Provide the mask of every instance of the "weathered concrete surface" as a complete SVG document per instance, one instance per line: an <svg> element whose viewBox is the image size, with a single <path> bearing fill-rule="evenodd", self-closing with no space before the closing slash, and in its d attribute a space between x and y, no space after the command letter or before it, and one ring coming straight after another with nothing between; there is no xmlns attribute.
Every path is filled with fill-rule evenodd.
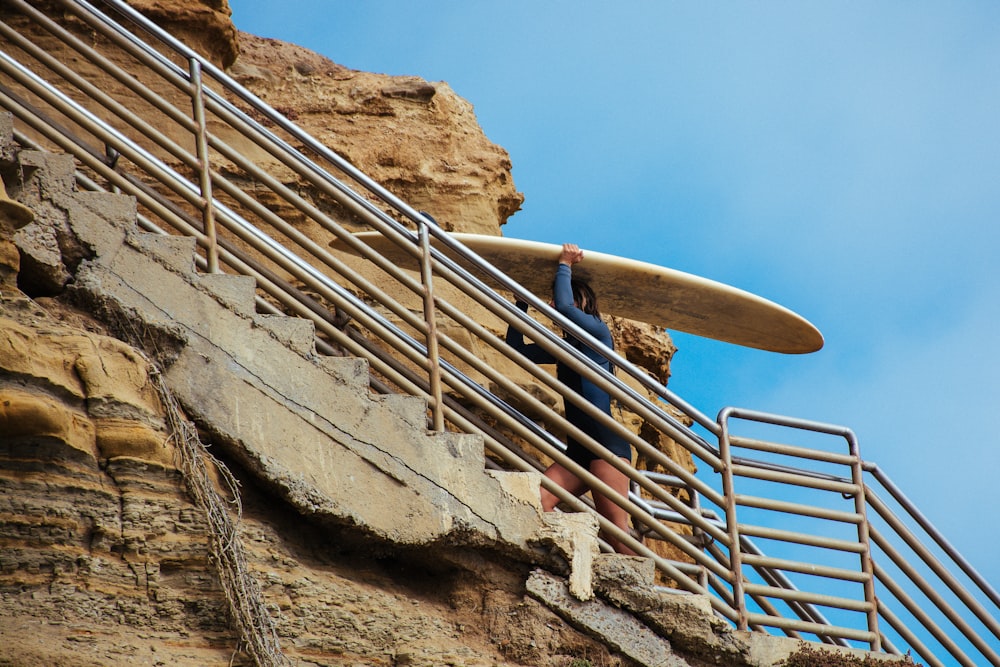
<svg viewBox="0 0 1000 667"><path fill-rule="evenodd" d="M581 513L569 514L549 513L544 515L545 527L537 536L538 543L550 545L569 565L570 570L568 580L569 591L575 597L583 602L594 598L593 583L594 560L600 553L598 541L599 524L593 515Z"/></svg>
<svg viewBox="0 0 1000 667"><path fill-rule="evenodd" d="M658 636L670 642L673 651L695 664L722 665L729 667L779 667L791 656L805 647L834 656L861 659L865 658L899 664L913 664L908 658L834 646L757 632L735 631L731 625L715 615L709 597L655 587L655 568L651 560L618 555L602 555L594 563L594 589L598 598L630 613Z"/></svg>
<svg viewBox="0 0 1000 667"><path fill-rule="evenodd" d="M482 440L477 436L427 433L425 402L413 397L368 395L366 374L357 360L320 359L304 341L312 339L311 328L300 323L294 328L275 326L275 318L259 319L254 310L254 283L250 277L196 274L193 269L194 239L165 238L136 232L124 224L102 224L93 197L56 196L67 215L67 228L82 245L101 252L79 266L72 289L78 297L131 321L133 326L166 331L183 342L164 373L169 386L190 412L230 444L235 455L305 513L361 527L380 538L398 544L428 544L447 537L522 547L541 526L535 491L530 497L514 498L484 469ZM21 161L32 166L25 187L44 201L53 187L63 193L70 162L41 153L25 152ZM286 342L302 337L289 348Z"/></svg>
<svg viewBox="0 0 1000 667"><path fill-rule="evenodd" d="M749 646L750 665L762 667L781 667L791 656L804 649L821 654L826 653L856 662L852 664L860 664L864 660L868 664L879 662L889 665L913 665L912 659L905 656L894 656L855 649L829 646L792 638L771 636L753 632L738 632L737 634Z"/></svg>
<svg viewBox="0 0 1000 667"><path fill-rule="evenodd" d="M734 664L749 664L750 649L737 635L731 633L731 626L715 615L707 597L679 592L668 592L655 586L655 568L651 560L616 556L604 556L595 563L595 589L602 598L635 614L662 636L670 640L677 650L683 650L686 655L704 656L716 661L722 660Z"/></svg>
<svg viewBox="0 0 1000 667"><path fill-rule="evenodd" d="M541 570L537 570L528 578L527 592L546 604L571 624L597 636L603 641L642 665L653 667L690 667L689 663L674 654L668 642L654 633L630 614L598 600L583 601L572 595L565 581Z"/></svg>

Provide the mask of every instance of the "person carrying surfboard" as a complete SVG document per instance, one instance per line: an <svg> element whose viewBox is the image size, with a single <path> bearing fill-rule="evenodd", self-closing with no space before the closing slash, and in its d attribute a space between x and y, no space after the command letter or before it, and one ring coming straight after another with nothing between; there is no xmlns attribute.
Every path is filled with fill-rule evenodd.
<svg viewBox="0 0 1000 667"><path fill-rule="evenodd" d="M600 315L596 295L586 282L572 280L572 266L583 260L584 254L576 244L563 244L553 285L553 307L561 314L606 346L613 349L613 342L609 328ZM538 345L525 342L521 332L509 325L505 338L507 343L533 362L541 364L557 364L557 378L605 413L611 416L611 401L608 393L558 360ZM628 476L572 438L568 436L566 456L626 498L630 487ZM631 447L626 440L570 402L564 401L566 419L617 456L631 462ZM577 476L559 463L553 463L543 474L576 497L588 491L588 486ZM592 495L597 511L621 530L628 532L628 513L607 497L594 491ZM610 363L604 356L573 336L566 335L567 342L605 369L610 369ZM560 500L543 486L540 491L544 511L553 511ZM605 535L604 539L620 554L635 555L634 551L615 538ZM526 312L528 304L518 300L517 307Z"/></svg>

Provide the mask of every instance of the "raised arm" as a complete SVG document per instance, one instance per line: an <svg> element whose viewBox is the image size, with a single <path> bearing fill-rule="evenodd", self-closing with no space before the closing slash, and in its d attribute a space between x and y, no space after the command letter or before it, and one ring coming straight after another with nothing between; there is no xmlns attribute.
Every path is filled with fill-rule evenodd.
<svg viewBox="0 0 1000 667"><path fill-rule="evenodd" d="M553 304L556 310L596 338L603 340L606 336L606 326L599 317L586 313L574 299L572 284L572 265L581 262L584 258L584 253L574 244L564 244L560 256L553 287Z"/></svg>
<svg viewBox="0 0 1000 667"><path fill-rule="evenodd" d="M536 344L525 342L523 334L513 326L509 324L505 338L505 342L533 362L540 364L549 364L556 363L555 358L545 350ZM518 300L516 304L518 308L527 313L528 304Z"/></svg>

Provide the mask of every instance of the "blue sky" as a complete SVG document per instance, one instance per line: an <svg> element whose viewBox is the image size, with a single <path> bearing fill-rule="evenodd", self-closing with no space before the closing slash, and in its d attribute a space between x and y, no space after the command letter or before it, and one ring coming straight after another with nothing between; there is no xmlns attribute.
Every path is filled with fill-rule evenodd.
<svg viewBox="0 0 1000 667"><path fill-rule="evenodd" d="M508 150L525 204L504 228L504 235L580 246L679 269L755 292L803 315L824 332L826 347L812 355L790 356L751 350L677 333L671 389L710 416L731 405L844 425L857 432L865 459L876 462L995 586L1000 582L996 509L1000 504L1000 437L995 419L1000 392L1000 44L1000 2L805 2L683 3L670 1L614 3L520 0L506 2L286 0L282 3L230 0L237 29L302 45L354 69L444 81L472 104L488 138Z"/></svg>

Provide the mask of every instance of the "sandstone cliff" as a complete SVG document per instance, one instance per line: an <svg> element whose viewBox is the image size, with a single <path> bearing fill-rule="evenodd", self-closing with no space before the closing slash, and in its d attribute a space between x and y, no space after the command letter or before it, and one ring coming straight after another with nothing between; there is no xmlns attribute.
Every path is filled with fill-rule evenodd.
<svg viewBox="0 0 1000 667"><path fill-rule="evenodd" d="M282 659L297 665L560 665L582 656L611 665L631 665L524 593L530 562L460 545L416 549L371 539L363 527L336 525L303 515L214 445L210 452L225 458L220 468L199 441L192 457L217 472L232 471L240 504L223 476L209 476L205 488L221 500L223 510L240 518L236 531L217 549L218 532L193 483L187 439L177 425L176 405L158 381L160 367L121 337L143 340L165 358L172 356L170 332L131 331L124 319L96 319L102 304L90 302L82 310L70 290L55 297L27 297L36 285L19 278L20 254L12 251L11 228L24 225L0 205L0 386L0 657L0 664L36 667L55 665L196 665L253 664L234 625L234 609L252 603L256 594L274 623ZM55 183L20 193L43 218L87 214L54 205L66 198ZM229 590L220 556L239 546L248 576ZM212 432L202 432L199 440L213 446Z"/></svg>
<svg viewBox="0 0 1000 667"><path fill-rule="evenodd" d="M457 95L445 82L430 82L414 77L395 77L350 70L312 52L292 44L239 33L240 56L228 71L258 96L419 211L427 209L446 230L499 235L500 227L519 209L524 196L515 190L508 153L487 139L478 124L471 104Z"/></svg>
<svg viewBox="0 0 1000 667"><path fill-rule="evenodd" d="M45 223L4 231L0 323L0 482L3 486L0 537L0 663L22 665L226 664L236 650L235 664L247 664L248 656L238 651L227 599L213 565L204 514L188 495L162 398L149 379L153 368L140 351L115 337L121 334L72 302L64 289L89 250L75 245L56 208L27 191L18 193ZM234 461L217 452L238 476L244 511L240 531L253 570L262 574L265 600L280 619L278 630L287 654L305 665L546 665L634 663L567 623L524 592L528 564L463 549L423 554L370 543L354 532L312 524L273 497ZM295 46L236 32L224 2L144 1L132 3L230 71L246 86L416 208L428 210L449 230L496 234L523 201L511 180L509 155L482 135L470 105L444 84L351 71ZM666 382L673 348L664 336L635 323L617 322L619 350ZM0 173L16 192L19 168L8 153L0 166ZM40 33L38 42L58 57L61 47ZM301 216L274 203L281 216L294 221ZM668 441L658 446L690 464ZM638 432L642 422L622 416Z"/></svg>

